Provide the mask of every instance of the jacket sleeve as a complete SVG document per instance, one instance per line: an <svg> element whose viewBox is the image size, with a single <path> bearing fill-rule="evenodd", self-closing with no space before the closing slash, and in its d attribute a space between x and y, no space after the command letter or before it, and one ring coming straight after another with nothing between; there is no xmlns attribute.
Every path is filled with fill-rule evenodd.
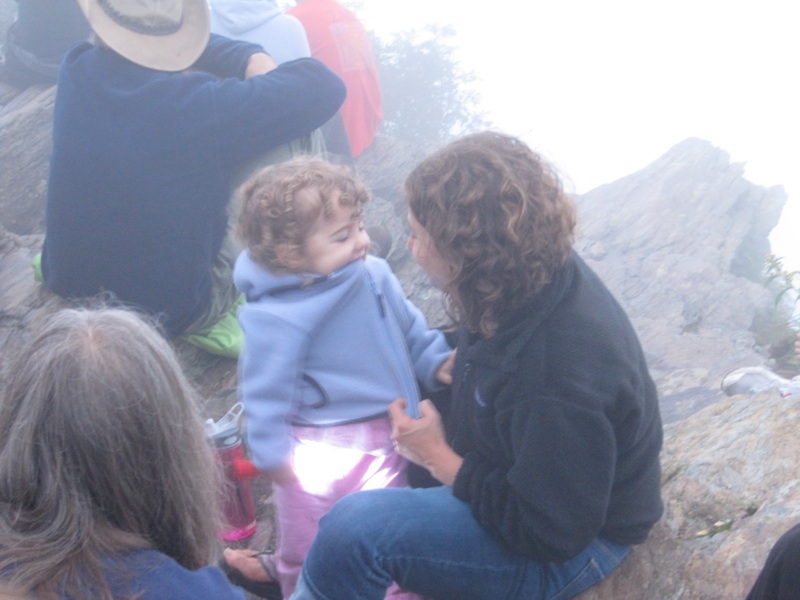
<svg viewBox="0 0 800 600"><path fill-rule="evenodd" d="M441 365L448 357L452 350L445 340L445 336L440 330L429 328L423 314L411 301L407 299L397 278L391 273L387 263L386 268L388 272L384 278L384 293L391 303L392 308L405 339L406 343L417 378L428 391L435 391L445 386L436 380L436 372Z"/></svg>
<svg viewBox="0 0 800 600"><path fill-rule="evenodd" d="M211 34L205 50L193 65L193 69L207 72L221 78L231 77L243 79L249 58L254 54L266 52L261 46L247 42L234 40L215 34Z"/></svg>
<svg viewBox="0 0 800 600"><path fill-rule="evenodd" d="M620 441L608 412L619 412L615 418L635 430L640 419L639 363L625 351L624 333L602 322L607 313L582 319L567 311L562 319L551 322L533 336L512 364L473 363L464 377L472 381L454 411L473 413L460 417L475 424L466 434L480 438L465 445L464 462L453 485L453 494L469 503L475 516L484 528L512 550L535 560L562 561L578 554L596 538L605 525L618 466Z"/></svg>
<svg viewBox="0 0 800 600"><path fill-rule="evenodd" d="M495 538L512 551L538 561L563 561L578 554L596 538L603 525L612 485L616 452L612 428L599 411L552 397L539 399L534 403L523 403L524 407L498 413L498 428L509 428L513 431L502 454L494 457L479 451L467 452L453 486L454 495L469 503L478 522Z"/></svg>
<svg viewBox="0 0 800 600"><path fill-rule="evenodd" d="M346 91L342 80L320 62L310 57L284 63L268 73L245 80L234 78L207 81L198 91L207 104L204 108L205 120L197 124L194 132L200 142L208 143L208 139L218 139L218 160L235 165L310 133L328 121L338 110L345 98Z"/></svg>
<svg viewBox="0 0 800 600"><path fill-rule="evenodd" d="M302 359L305 351L304 341L308 336L294 324L273 315L258 306L245 305L240 310L239 319L245 334L245 347L240 360L240 395L244 404L246 435L254 464L262 471L269 471L288 465L292 448L290 423L293 412L293 401Z"/></svg>
<svg viewBox="0 0 800 600"><path fill-rule="evenodd" d="M661 513L659 451L662 442L657 397L640 344L627 317L596 276L578 264L568 287L551 287L552 296L545 295L508 329L508 335L471 344L465 337L460 338L454 386L456 392L448 426L448 440L465 459L453 485L453 494L467 502L476 518L487 531L512 551L539 561L563 561L580 553L601 534L616 543L640 543Z"/></svg>

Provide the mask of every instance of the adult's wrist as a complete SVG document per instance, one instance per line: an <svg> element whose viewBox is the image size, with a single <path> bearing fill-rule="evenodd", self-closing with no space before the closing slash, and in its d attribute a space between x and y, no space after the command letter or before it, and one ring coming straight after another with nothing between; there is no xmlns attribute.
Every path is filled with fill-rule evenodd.
<svg viewBox="0 0 800 600"><path fill-rule="evenodd" d="M452 486L457 474L463 463L463 458L459 455L449 446L445 446L426 460L424 465L435 479L448 486Z"/></svg>

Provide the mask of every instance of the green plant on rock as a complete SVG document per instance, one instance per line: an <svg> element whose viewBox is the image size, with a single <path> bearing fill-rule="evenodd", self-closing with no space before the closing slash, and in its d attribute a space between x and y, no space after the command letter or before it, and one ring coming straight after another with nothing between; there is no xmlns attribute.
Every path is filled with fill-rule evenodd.
<svg viewBox="0 0 800 600"><path fill-rule="evenodd" d="M764 326L764 322L754 328L762 344L770 347L770 355L776 362L775 366L776 370L785 370L796 371L800 370L800 363L794 352L794 343L797 333L800 328L800 315L798 311L800 299L800 271L789 271L785 266L782 258L771 254L767 258L765 264L765 286L775 294L774 303L776 314L784 314L779 318L775 319L769 326ZM788 310L791 315L787 320L785 315Z"/></svg>
<svg viewBox="0 0 800 600"><path fill-rule="evenodd" d="M776 290L775 305L777 306L788 297L796 306L800 300L800 271L788 271L783 264L783 258L770 254L766 261L766 286ZM798 320L796 315L793 319L796 325Z"/></svg>

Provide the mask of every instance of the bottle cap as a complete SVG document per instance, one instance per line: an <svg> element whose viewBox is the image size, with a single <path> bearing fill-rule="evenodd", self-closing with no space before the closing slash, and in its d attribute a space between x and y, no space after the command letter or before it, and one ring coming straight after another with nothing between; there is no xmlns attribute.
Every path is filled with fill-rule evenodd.
<svg viewBox="0 0 800 600"><path fill-rule="evenodd" d="M223 446L232 445L239 440L240 436L239 432L240 428L240 422L243 411L243 404L237 401L217 422L210 418L206 422L205 427L206 435L219 444L221 441Z"/></svg>

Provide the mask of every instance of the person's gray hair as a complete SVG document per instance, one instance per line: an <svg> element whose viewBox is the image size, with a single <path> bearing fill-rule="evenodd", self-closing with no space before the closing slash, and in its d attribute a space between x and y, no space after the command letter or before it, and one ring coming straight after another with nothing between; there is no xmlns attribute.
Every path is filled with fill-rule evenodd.
<svg viewBox="0 0 800 600"><path fill-rule="evenodd" d="M100 567L103 559L137 548L153 548L169 556L189 570L209 564L217 547L219 486L213 455L205 437L195 395L168 343L147 322L129 310L105 309L63 309L49 318L18 353L8 368L0 412L0 572L5 583L45 598L66 593L74 597L111 598Z"/></svg>

